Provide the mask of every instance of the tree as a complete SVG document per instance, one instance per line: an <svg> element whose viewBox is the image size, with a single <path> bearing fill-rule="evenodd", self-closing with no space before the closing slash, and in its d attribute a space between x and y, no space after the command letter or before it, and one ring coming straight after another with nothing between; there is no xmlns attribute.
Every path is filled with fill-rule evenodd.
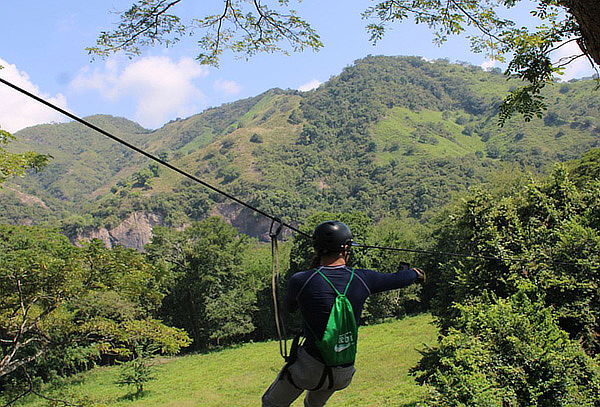
<svg viewBox="0 0 600 407"><path fill-rule="evenodd" d="M32 152L28 152L20 154L11 153L7 151L2 146L7 144L15 138L8 132L0 129L0 185L9 178L13 176L23 176L28 169L32 169L37 171L43 168L51 157L52 156L39 154Z"/></svg>
<svg viewBox="0 0 600 407"><path fill-rule="evenodd" d="M260 52L288 52L281 42L287 42L292 51L301 51L307 47L318 49L323 45L314 29L293 10L289 8L289 0L281 0L271 7L258 0L225 0L217 14L199 16L188 22L183 22L176 12L176 6L184 0L138 0L120 16L120 22L116 30L101 33L95 47L88 48L89 53L105 56L111 53L122 51L129 55L140 55L142 46L160 44L168 47L179 41L182 36L194 35L200 30L198 43L201 49L197 59L204 64L218 65L218 60L224 49L228 49L248 55L253 55Z"/></svg>
<svg viewBox="0 0 600 407"><path fill-rule="evenodd" d="M244 254L248 246L248 239L218 217L213 217L193 224L182 232L167 228L155 228L152 242L146 246L149 258L158 266L168 271L171 281L168 294L163 303L163 315L174 325L184 329L193 337L195 349L205 348L213 344L219 345L253 331L251 316L255 299L252 292L243 289L246 273L241 266Z"/></svg>
<svg viewBox="0 0 600 407"><path fill-rule="evenodd" d="M11 226L0 226L0 314L0 378L13 372L29 364L49 352L52 345L60 342L66 329L64 323L68 317L60 309L64 302L81 293L83 272L81 259L76 254L76 250L65 237L41 228L33 228L20 230Z"/></svg>
<svg viewBox="0 0 600 407"><path fill-rule="evenodd" d="M412 19L416 23L426 23L434 32L436 43L441 44L452 35L464 35L470 27L480 34L469 36L472 51L485 53L491 58L502 61L510 58L506 75L526 81L525 85L510 92L499 110L501 125L515 112L522 113L527 121L535 115L540 116L546 107L539 91L547 84L553 81L553 75L561 72L564 67L579 58L586 57L594 67L600 66L600 4L595 0L537 0L531 5L530 15L540 21L531 29L520 26L513 20L501 16L504 11L523 2L519 0L387 0L378 2L363 13L363 18L375 20L366 26L374 44L384 36L390 24ZM176 6L186 0L138 0L126 11L120 15L120 22L115 30L101 33L95 47L87 48L90 53L103 56L122 51L129 55L140 55L142 46L159 44L169 47L184 36L197 35L201 51L197 57L200 63L217 65L219 57L225 49L250 56L260 52L277 52L300 51L306 48L317 50L323 46L316 31L292 9L289 0L272 1L273 5L268 5L258 0L222 0L219 13L183 21ZM552 61L552 52L575 41L582 52Z"/></svg>
<svg viewBox="0 0 600 407"><path fill-rule="evenodd" d="M139 356L134 359L123 364L119 373L119 380L115 383L120 386L131 386L135 387L136 391L133 395L136 397L140 397L144 391L144 385L149 382L156 379L154 375L154 367L148 359L141 356Z"/></svg>
<svg viewBox="0 0 600 407"><path fill-rule="evenodd" d="M156 177L155 173L150 168L146 168L134 173L132 176L134 182L132 186L135 188L149 189L151 186L153 178Z"/></svg>

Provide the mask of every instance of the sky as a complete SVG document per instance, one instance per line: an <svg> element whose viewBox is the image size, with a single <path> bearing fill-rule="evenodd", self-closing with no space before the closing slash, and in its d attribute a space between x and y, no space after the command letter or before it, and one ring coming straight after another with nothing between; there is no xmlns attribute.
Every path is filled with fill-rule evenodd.
<svg viewBox="0 0 600 407"><path fill-rule="evenodd" d="M150 129L157 129L172 119L187 117L214 106L257 95L272 88L311 90L357 60L368 55L415 55L430 59L446 58L452 61L463 61L489 69L500 65L470 51L468 40L457 36L441 46L432 43L432 34L426 26L410 23L396 24L383 40L374 46L370 43L361 14L372 2L368 0L323 1L305 0L294 7L310 22L320 35L325 46L318 52L308 51L287 56L279 54L259 54L247 60L238 58L226 51L221 59L219 68L200 65L195 60L198 50L192 37L166 50L160 46L144 49L141 56L130 59L122 55L92 59L84 49L94 45L99 33L114 27L118 19L114 11L126 10L133 0L84 1L78 0L13 1L0 0L0 67L0 76L78 115L108 114L129 118ZM0 128L13 132L37 124L68 121L64 117L0 84ZM207 7L220 7L222 0L186 0L181 7L187 18L207 12ZM579 58L562 76L563 80L591 76L593 72L584 58ZM515 17L528 21L526 6L513 11ZM572 43L560 49L562 53L576 52Z"/></svg>

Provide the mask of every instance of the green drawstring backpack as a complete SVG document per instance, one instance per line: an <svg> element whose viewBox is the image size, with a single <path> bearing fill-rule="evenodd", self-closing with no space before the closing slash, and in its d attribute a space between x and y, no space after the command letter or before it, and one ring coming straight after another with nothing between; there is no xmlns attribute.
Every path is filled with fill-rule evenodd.
<svg viewBox="0 0 600 407"><path fill-rule="evenodd" d="M319 270L317 271L329 284L337 294L335 301L329 315L328 321L321 341L317 339L315 343L321 354L326 366L336 366L350 364L354 363L357 351L358 327L354 314L352 304L346 296L346 294L354 276L354 269L352 269L350 278L345 288L343 293L340 293L329 279Z"/></svg>

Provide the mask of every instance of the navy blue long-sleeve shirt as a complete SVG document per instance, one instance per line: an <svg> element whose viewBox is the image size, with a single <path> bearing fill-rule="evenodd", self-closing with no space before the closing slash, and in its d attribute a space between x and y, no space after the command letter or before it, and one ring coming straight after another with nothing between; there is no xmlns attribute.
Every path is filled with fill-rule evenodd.
<svg viewBox="0 0 600 407"><path fill-rule="evenodd" d="M325 330L331 309L337 295L330 285L313 269L295 273L289 280L285 303L287 310L293 312L299 309L303 317L304 324L305 348L312 356L322 360L316 347L313 333L321 338ZM346 294L352 305L356 320L360 325L360 317L363 309L364 303L370 294L406 287L416 281L418 277L417 272L413 269L399 271L395 273L381 273L366 269L354 269L355 275ZM324 266L320 268L321 272L327 276L339 292L343 292L351 275L351 269L343 264L342 266Z"/></svg>

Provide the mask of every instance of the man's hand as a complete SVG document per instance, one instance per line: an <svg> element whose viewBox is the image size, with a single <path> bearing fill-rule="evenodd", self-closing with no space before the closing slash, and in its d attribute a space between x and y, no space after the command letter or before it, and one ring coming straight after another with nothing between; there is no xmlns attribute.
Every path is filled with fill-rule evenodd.
<svg viewBox="0 0 600 407"><path fill-rule="evenodd" d="M420 269L416 268L413 268L413 269L417 274L417 278L419 282L424 283L426 282L426 276L425 272Z"/></svg>

